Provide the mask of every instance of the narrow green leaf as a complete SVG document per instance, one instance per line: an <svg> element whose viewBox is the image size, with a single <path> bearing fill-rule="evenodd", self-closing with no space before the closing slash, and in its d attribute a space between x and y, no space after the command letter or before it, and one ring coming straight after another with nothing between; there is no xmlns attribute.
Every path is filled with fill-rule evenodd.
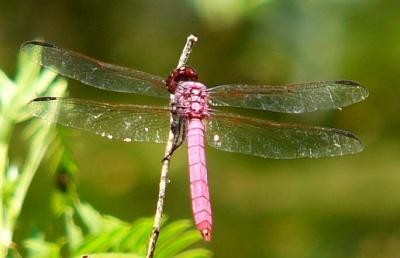
<svg viewBox="0 0 400 258"><path fill-rule="evenodd" d="M0 72L0 92L1 90L0 99L0 114L4 115L5 107L9 105L10 100L12 100L14 94L16 89L15 90L15 85L1 69Z"/></svg>
<svg viewBox="0 0 400 258"><path fill-rule="evenodd" d="M133 223L133 224L130 231L121 242L120 246L120 250L122 251L131 252L135 252L135 253L143 247L141 247L137 246L142 243L147 236L147 240L150 236L150 232L152 227L152 219L150 218L145 218L143 219L139 219Z"/></svg>
<svg viewBox="0 0 400 258"><path fill-rule="evenodd" d="M157 244L157 248L161 249L175 241L181 236L181 234L191 227L192 223L188 220L179 220L169 224L164 227L163 228L161 233Z"/></svg>
<svg viewBox="0 0 400 258"><path fill-rule="evenodd" d="M142 231L137 231L136 234L136 242L134 242L132 248L132 252L140 255L144 255L146 253L148 240L149 240L151 232L151 223L150 226L146 228L143 228Z"/></svg>
<svg viewBox="0 0 400 258"><path fill-rule="evenodd" d="M1 69L0 71L0 90L1 90L3 94L5 90L10 90L15 87L15 85Z"/></svg>
<svg viewBox="0 0 400 258"><path fill-rule="evenodd" d="M44 238L42 234L36 234L34 237L24 241L24 245L27 250L27 258L60 258L60 248L57 244L48 242L43 239Z"/></svg>
<svg viewBox="0 0 400 258"><path fill-rule="evenodd" d="M109 246L109 242L110 238L108 233L103 233L94 236L90 236L85 239L85 240L74 253L76 254L80 254L98 252L106 252Z"/></svg>
<svg viewBox="0 0 400 258"><path fill-rule="evenodd" d="M81 229L74 223L73 218L73 211L70 209L66 211L64 215L65 219L65 224L67 237L68 241L67 240L69 252L72 254L73 250L77 249L80 244L82 243L83 239L83 234Z"/></svg>
<svg viewBox="0 0 400 258"><path fill-rule="evenodd" d="M131 228L129 227L125 227L121 228L117 234L114 234L114 237L112 241L113 243L111 247L111 250L116 252L120 252L122 251L120 247L121 243L131 231Z"/></svg>
<svg viewBox="0 0 400 258"><path fill-rule="evenodd" d="M195 248L197 249L193 249L186 251L185 251L173 257L174 258L207 258L212 257L212 252L206 249L200 248Z"/></svg>
<svg viewBox="0 0 400 258"><path fill-rule="evenodd" d="M102 216L103 224L103 230L105 231L110 230L114 230L118 228L126 227L130 227L130 224L122 221L119 219L115 217L108 215L104 215Z"/></svg>
<svg viewBox="0 0 400 258"><path fill-rule="evenodd" d="M75 253L80 254L84 253L103 252L116 250L121 240L127 233L127 228L123 226L118 226L110 230L106 230L93 235L86 239L82 244L76 251Z"/></svg>
<svg viewBox="0 0 400 258"><path fill-rule="evenodd" d="M63 79L59 79L55 81L53 87L47 87L56 79L57 75L57 74L50 70L44 69L40 74L34 85L33 89L32 87L34 93L40 94L51 90L55 87L58 87L54 85L56 85L62 83Z"/></svg>
<svg viewBox="0 0 400 258"><path fill-rule="evenodd" d="M167 246L161 249L161 248L157 249L156 252L156 257L159 258L169 258L193 244L201 240L201 236L198 234L197 230L191 230L193 231L186 232L183 234L173 242Z"/></svg>
<svg viewBox="0 0 400 258"><path fill-rule="evenodd" d="M101 231L103 226L103 223L101 214L90 206L90 205L85 203L81 203L76 205L76 209L82 221L89 231L89 233L95 233Z"/></svg>
<svg viewBox="0 0 400 258"><path fill-rule="evenodd" d="M40 50L39 49L35 49L35 50L28 53L19 55L17 68L18 67L16 79L16 83L20 86L22 91L25 90L25 87L31 87L32 84L31 84L38 75L41 69L40 65L32 61L33 60L37 59L36 57L41 54Z"/></svg>

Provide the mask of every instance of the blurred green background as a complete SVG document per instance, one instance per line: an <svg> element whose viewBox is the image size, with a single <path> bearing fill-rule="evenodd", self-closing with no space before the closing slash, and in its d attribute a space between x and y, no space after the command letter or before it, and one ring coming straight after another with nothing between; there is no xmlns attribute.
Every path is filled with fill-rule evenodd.
<svg viewBox="0 0 400 258"><path fill-rule="evenodd" d="M289 160L271 160L207 149L210 185L215 219L214 240L202 246L211 249L216 257L314 257L319 258L354 257L398 257L400 250L400 103L400 2L391 0L258 0L116 1L78 1L74 0L44 1L0 1L0 68L10 75L15 73L16 58L21 42L39 37L56 44L105 61L165 76L175 67L187 36L192 33L200 38L188 62L200 73L200 80L210 86L235 82L274 84L333 79L349 79L359 81L369 89L370 97L365 101L340 111L320 112L302 115L282 115L265 112L251 113L258 117L342 128L353 132L363 140L366 149L360 154L337 158ZM78 189L82 199L89 202L100 211L130 221L143 216L152 216L155 210L163 145L137 143L120 143L71 129L61 128L81 168ZM59 227L51 214L51 192L54 187L48 164L43 164L30 190L17 231L17 238L23 238L37 227L46 231L50 238L58 233ZM165 209L170 219L191 218L186 150L182 147L174 157L171 168L171 177ZM160 100L131 95L106 92L69 80L70 95L79 98L132 103L166 104ZM22 148L16 140L12 150L16 153Z"/></svg>

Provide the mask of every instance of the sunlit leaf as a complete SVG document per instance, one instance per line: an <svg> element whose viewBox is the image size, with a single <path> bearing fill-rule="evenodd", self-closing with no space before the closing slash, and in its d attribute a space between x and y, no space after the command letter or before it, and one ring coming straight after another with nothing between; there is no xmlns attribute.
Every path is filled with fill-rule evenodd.
<svg viewBox="0 0 400 258"><path fill-rule="evenodd" d="M102 228L103 226L101 214L94 209L88 204L78 204L76 208L77 211L81 219L91 234L92 233L99 232Z"/></svg>
<svg viewBox="0 0 400 258"><path fill-rule="evenodd" d="M142 250L145 246L144 241L145 243L145 239L149 239L150 233L152 226L152 219L148 218L144 218L146 219L139 219L133 223L133 224L130 231L125 237L125 238L121 240L120 246L120 250L122 251L133 252L138 252L138 250Z"/></svg>
<svg viewBox="0 0 400 258"><path fill-rule="evenodd" d="M35 234L33 237L24 241L24 246L26 247L27 251L27 258L57 258L61 257L60 254L60 248L57 244L48 242L44 240L44 236L41 234Z"/></svg>
<svg viewBox="0 0 400 258"><path fill-rule="evenodd" d="M163 227L162 232L160 235L157 245L158 249L162 249L174 242L174 241L180 237L182 233L189 229L193 225L191 224L193 223L188 220L178 220L180 221L175 221Z"/></svg>
<svg viewBox="0 0 400 258"><path fill-rule="evenodd" d="M83 234L81 228L77 226L73 220L72 214L73 216L72 210L68 210L65 214L65 221L66 231L68 242L68 248L70 252L77 249L80 244L81 246L81 244L83 240Z"/></svg>
<svg viewBox="0 0 400 258"><path fill-rule="evenodd" d="M193 249L186 251L172 257L176 258L207 258L212 256L212 252L208 250L200 248L195 248L197 249Z"/></svg>
<svg viewBox="0 0 400 258"><path fill-rule="evenodd" d="M189 246L197 242L202 239L200 235L197 230L192 230L184 233L179 236L180 237L175 239L177 240L173 242L167 246L166 247L157 249L156 252L157 258L166 258L171 257L178 254L180 252L185 249Z"/></svg>
<svg viewBox="0 0 400 258"><path fill-rule="evenodd" d="M146 254L153 222L151 218L139 219L131 224L122 221L114 217L102 215L86 204L81 204L81 210L83 206L84 212L89 219L93 215L97 221L97 230L90 233L85 237L81 243L73 252L73 257L79 257L84 255L93 254L88 256L91 257L96 254L115 253L121 254L122 253L133 254L143 258ZM190 229L191 223L187 220L180 220L162 227L162 231L155 255L160 258L165 257L171 257L180 253L202 239L197 230ZM207 252L203 249L196 249L192 252L182 252L184 258L195 257L210 257L211 253Z"/></svg>

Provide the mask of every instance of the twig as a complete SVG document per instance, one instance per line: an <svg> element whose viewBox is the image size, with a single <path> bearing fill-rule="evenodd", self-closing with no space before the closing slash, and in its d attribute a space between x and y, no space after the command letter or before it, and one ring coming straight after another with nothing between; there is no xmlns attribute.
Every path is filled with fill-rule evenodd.
<svg viewBox="0 0 400 258"><path fill-rule="evenodd" d="M161 220L163 215L163 207L165 198L166 188L169 180L168 177L170 161L170 157L165 159L163 159L162 166L160 182L159 187L159 192L157 205L155 217L153 227L152 233L149 241L147 253L146 258L152 258L154 254L156 245L160 231ZM197 37L192 35L188 36L186 44L183 50L178 63L177 68L178 68L186 64L194 44L197 40ZM171 129L170 131L165 153L165 157L171 153L173 146L174 135ZM174 96L172 93L170 97L171 104L174 100ZM172 123L172 114L170 120Z"/></svg>
<svg viewBox="0 0 400 258"><path fill-rule="evenodd" d="M191 36L188 36L186 43L179 60L177 67L178 68L186 64L186 63L188 59L190 54L191 54L192 48L195 42L197 42L198 38L193 35L189 35Z"/></svg>

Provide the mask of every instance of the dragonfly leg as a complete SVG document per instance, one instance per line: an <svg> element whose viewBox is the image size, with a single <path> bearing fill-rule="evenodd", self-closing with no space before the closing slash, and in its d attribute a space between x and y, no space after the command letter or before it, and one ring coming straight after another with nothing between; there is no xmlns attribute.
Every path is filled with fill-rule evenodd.
<svg viewBox="0 0 400 258"><path fill-rule="evenodd" d="M187 127L186 120L181 116L174 116L173 121L171 125L171 129L174 135L173 144L171 150L162 160L163 163L166 160L170 160L175 150L179 148L183 143L186 137L186 125Z"/></svg>

